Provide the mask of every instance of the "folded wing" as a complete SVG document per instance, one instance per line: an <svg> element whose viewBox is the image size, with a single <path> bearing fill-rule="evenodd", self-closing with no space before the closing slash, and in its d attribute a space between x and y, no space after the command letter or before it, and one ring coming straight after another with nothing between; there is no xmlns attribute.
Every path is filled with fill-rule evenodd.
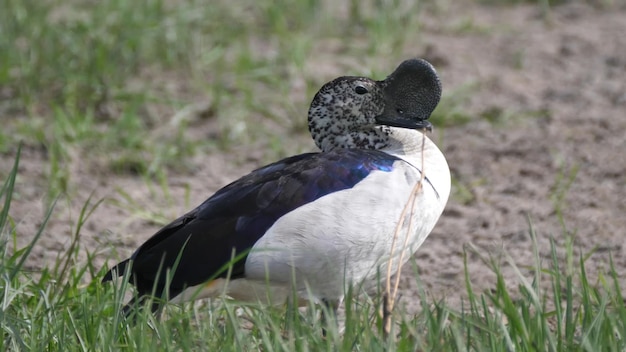
<svg viewBox="0 0 626 352"><path fill-rule="evenodd" d="M280 217L301 206L331 193L351 188L374 171L390 172L398 158L377 150L339 149L330 152L303 154L284 159L256 170L221 189L195 209L175 220L160 230L147 241L128 259L118 264L108 272L103 281L111 280L114 271L122 275L131 261L130 282L137 286L139 295L153 294L160 296L167 290L170 297L174 297L188 287L197 285L214 278L225 277L230 273L231 278L245 277L245 259L248 251ZM166 283L166 273L174 268L169 279Z"/></svg>

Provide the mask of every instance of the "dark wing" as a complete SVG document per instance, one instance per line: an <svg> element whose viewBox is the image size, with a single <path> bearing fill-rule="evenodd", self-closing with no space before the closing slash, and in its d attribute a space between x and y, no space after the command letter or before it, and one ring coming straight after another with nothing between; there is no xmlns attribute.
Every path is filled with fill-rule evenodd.
<svg viewBox="0 0 626 352"><path fill-rule="evenodd" d="M166 269L175 268L175 273L171 275L168 290L172 298L186 287L198 285L213 278L226 276L225 266L232 262L231 277L235 278L244 276L245 257L248 251L280 217L299 207L330 193L350 188L365 178L372 171L391 171L396 158L383 152L372 150L341 149L332 152L303 154L284 159L256 170L221 189L195 209L177 219L157 232L136 251L130 259L122 262L108 272L103 281L111 280L113 270L123 275L128 261L132 261L131 277L140 294L149 294L155 289L155 294L161 295L166 288ZM232 261L232 257L241 257L236 261Z"/></svg>

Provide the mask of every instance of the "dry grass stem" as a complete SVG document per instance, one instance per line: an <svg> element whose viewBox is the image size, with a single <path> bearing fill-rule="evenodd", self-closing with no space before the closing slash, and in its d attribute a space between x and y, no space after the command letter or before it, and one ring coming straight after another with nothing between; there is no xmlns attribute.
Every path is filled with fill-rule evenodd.
<svg viewBox="0 0 626 352"><path fill-rule="evenodd" d="M383 305L382 309L383 327L383 333L385 337L389 337L391 330L391 316L395 303L399 286L402 265L412 228L413 216L415 209L415 201L417 196L422 189L423 182L425 177L424 160L425 134L423 134L422 143L422 151L420 179L413 188L409 197L403 209L395 229L391 247L390 255L387 267L385 291L383 295ZM395 275L396 275L392 291L391 284L391 278L392 274L391 270L395 249L396 243L400 234L407 213L410 207L410 213L409 222L399 259L399 265Z"/></svg>

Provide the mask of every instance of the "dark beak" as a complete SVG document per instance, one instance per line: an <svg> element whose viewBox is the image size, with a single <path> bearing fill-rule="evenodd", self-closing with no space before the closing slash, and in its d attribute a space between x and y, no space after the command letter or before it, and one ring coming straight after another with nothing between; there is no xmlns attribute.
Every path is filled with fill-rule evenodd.
<svg viewBox="0 0 626 352"><path fill-rule="evenodd" d="M432 133L432 123L426 120L418 119L411 119L400 117L395 117L379 116L375 118L378 125L384 125L394 127L404 128L408 129L425 130Z"/></svg>

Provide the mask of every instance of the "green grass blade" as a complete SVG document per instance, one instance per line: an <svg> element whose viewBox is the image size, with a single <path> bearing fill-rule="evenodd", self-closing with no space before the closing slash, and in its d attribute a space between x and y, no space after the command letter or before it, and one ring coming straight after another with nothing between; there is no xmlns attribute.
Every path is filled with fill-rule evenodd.
<svg viewBox="0 0 626 352"><path fill-rule="evenodd" d="M13 195L13 193L17 176L22 147L21 142L18 146L13 166L10 171L7 179L0 190L0 198L4 197L4 204L0 212L0 245L2 242L2 235L4 231L9 216L9 212Z"/></svg>

